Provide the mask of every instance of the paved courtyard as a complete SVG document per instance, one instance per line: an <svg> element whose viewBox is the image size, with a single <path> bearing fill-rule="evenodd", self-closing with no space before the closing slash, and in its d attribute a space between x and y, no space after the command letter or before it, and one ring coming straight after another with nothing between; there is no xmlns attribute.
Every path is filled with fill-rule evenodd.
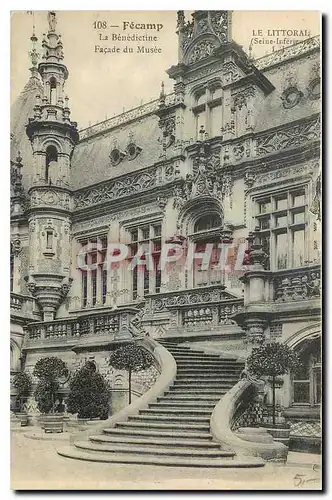
<svg viewBox="0 0 332 500"><path fill-rule="evenodd" d="M163 467L139 465L106 464L72 460L57 455L56 448L67 443L58 441L51 441L33 440L25 437L23 432L13 431L11 437L11 487L16 490L29 489L80 489L141 490L158 489L162 490L173 489L203 489L274 489L321 489L320 473L320 455L290 452L286 466L267 464L264 468L256 469L205 469Z"/></svg>

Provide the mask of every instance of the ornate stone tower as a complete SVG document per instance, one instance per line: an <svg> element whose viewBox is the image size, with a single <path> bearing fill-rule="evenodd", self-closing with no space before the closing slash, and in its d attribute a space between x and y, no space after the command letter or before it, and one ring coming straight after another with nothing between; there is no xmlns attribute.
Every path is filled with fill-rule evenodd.
<svg viewBox="0 0 332 500"><path fill-rule="evenodd" d="M43 52L42 62L38 64L38 71L42 81L43 95L37 95L33 118L30 118L26 129L33 151L33 163L32 186L29 190L30 205L28 210L30 255L29 273L26 278L29 290L35 297L42 308L44 320L52 320L63 298L68 292L70 285L70 238L72 197L70 187L70 164L72 151L78 140L77 123L70 121L70 110L68 106L68 97L64 97L64 85L69 73L63 62L63 48L61 37L56 30L56 12L48 12L49 29L42 42ZM37 64L35 57L32 64ZM34 36L33 43L38 40Z"/></svg>

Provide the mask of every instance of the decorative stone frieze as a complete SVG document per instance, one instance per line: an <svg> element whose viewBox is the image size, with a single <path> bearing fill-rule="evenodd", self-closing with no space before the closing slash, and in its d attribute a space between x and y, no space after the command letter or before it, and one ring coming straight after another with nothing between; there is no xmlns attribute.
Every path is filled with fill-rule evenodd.
<svg viewBox="0 0 332 500"><path fill-rule="evenodd" d="M307 162L303 164L297 165L281 169L276 169L272 171L261 174L258 174L255 180L255 185L260 186L265 185L269 185L275 182L279 182L285 178L289 177L292 178L295 176L306 175L311 175L313 171L319 170L319 164L316 160L311 162Z"/></svg>
<svg viewBox="0 0 332 500"><path fill-rule="evenodd" d="M320 49L320 36L318 35L308 39L284 48L280 50L271 53L256 60L255 63L256 67L260 70L263 70L278 64L282 63L287 60L293 58L298 57L309 52Z"/></svg>
<svg viewBox="0 0 332 500"><path fill-rule="evenodd" d="M70 210L70 197L69 193L61 190L55 189L48 187L44 188L38 187L39 188L34 188L30 196L30 208L45 206L50 206L66 210Z"/></svg>
<svg viewBox="0 0 332 500"><path fill-rule="evenodd" d="M321 272L319 266L309 268L296 271L291 270L289 271L280 272L273 278L275 302L286 302L319 298L321 294Z"/></svg>
<svg viewBox="0 0 332 500"><path fill-rule="evenodd" d="M217 302L225 300L235 301L234 296L228 292L224 291L224 287L220 285L215 287L208 287L204 289L199 289L185 290L177 293L161 294L150 298L150 309L152 313L167 311L169 308L200 304L207 304L211 302ZM242 299L238 302L242 303Z"/></svg>
<svg viewBox="0 0 332 500"><path fill-rule="evenodd" d="M256 140L256 156L260 156L273 153L288 148L301 146L310 141L319 140L320 132L320 118L319 115L314 118L309 119L295 125L284 126L278 130L272 132L268 131L258 136Z"/></svg>

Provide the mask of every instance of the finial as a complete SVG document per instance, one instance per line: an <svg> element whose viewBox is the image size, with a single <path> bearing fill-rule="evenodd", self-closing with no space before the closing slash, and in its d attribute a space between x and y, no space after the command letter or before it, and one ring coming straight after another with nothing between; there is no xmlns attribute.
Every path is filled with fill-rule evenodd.
<svg viewBox="0 0 332 500"><path fill-rule="evenodd" d="M200 137L200 140L203 141L205 136L205 128L203 124L200 127L199 133Z"/></svg>
<svg viewBox="0 0 332 500"><path fill-rule="evenodd" d="M56 23L57 25L56 15L55 11L49 11L48 14L48 20L49 28L49 32L55 32L56 30Z"/></svg>
<svg viewBox="0 0 332 500"><path fill-rule="evenodd" d="M32 64L33 68L34 67L37 65L40 55L41 54L37 53L36 46L38 39L35 34L35 27L33 23L33 28L32 35L30 38L30 39L32 43L32 48L30 52L28 54L31 60Z"/></svg>
<svg viewBox="0 0 332 500"><path fill-rule="evenodd" d="M164 87L164 83L162 80L161 85L161 89L159 97L159 106L164 106L165 104L165 97L166 99Z"/></svg>
<svg viewBox="0 0 332 500"><path fill-rule="evenodd" d="M178 29L183 27L185 24L185 19L184 12L183 10L179 10L177 13L177 27Z"/></svg>

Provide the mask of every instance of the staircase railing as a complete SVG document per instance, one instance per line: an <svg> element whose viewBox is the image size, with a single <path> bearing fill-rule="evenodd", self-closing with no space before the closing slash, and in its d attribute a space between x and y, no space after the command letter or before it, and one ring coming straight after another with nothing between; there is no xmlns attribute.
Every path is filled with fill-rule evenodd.
<svg viewBox="0 0 332 500"><path fill-rule="evenodd" d="M243 378L229 391L225 394L215 407L212 413L210 421L210 431L215 441L220 443L227 449L234 451L239 455L260 457L267 461L282 461L286 460L288 448L280 442L260 442L246 441L236 434L233 430L235 420L239 415L239 413L244 412L249 403L257 392L258 388L255 382L251 379L247 378Z"/></svg>
<svg viewBox="0 0 332 500"><path fill-rule="evenodd" d="M117 422L127 421L128 417L135 414L141 409L145 408L151 403L156 401L158 397L162 395L169 387L173 382L176 376L177 369L175 360L172 355L167 349L150 337L146 336L135 341L145 348L154 356L156 365L160 374L153 386L140 397L135 400L129 405L118 412L108 419L101 422L95 425L90 426L88 430L81 431L71 436L72 443L86 439L91 435L102 432L106 428L111 428L115 426Z"/></svg>

